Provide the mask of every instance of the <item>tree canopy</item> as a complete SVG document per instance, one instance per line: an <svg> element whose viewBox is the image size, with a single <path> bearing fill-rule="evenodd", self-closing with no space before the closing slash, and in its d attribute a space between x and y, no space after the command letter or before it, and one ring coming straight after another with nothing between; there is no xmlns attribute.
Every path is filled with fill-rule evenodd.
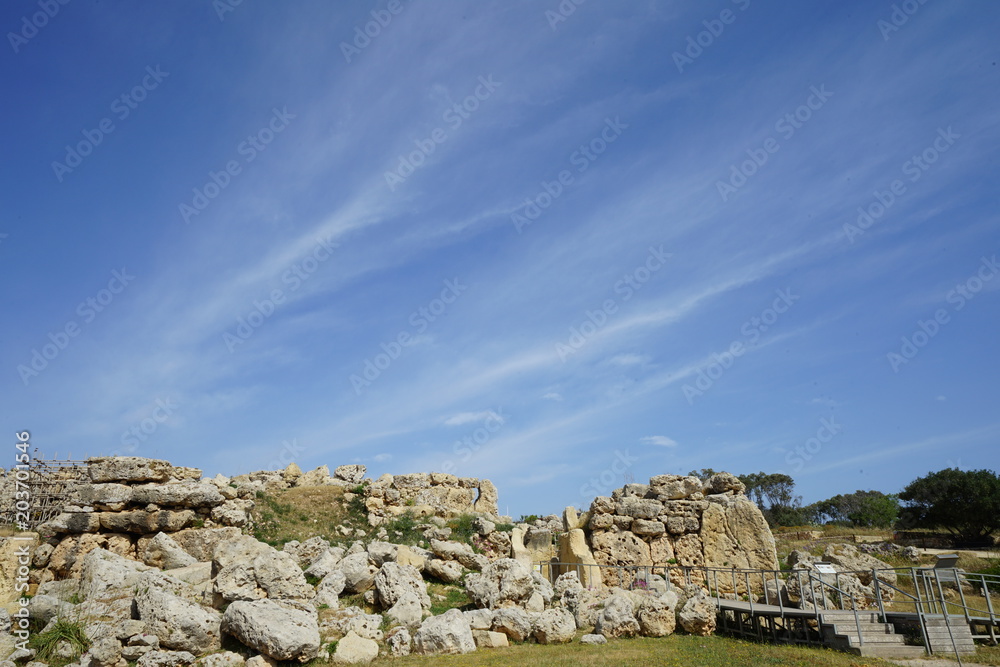
<svg viewBox="0 0 1000 667"><path fill-rule="evenodd" d="M885 494L876 490L865 491L859 490L850 494L841 494L808 506L806 510L813 520L819 523L836 523L859 527L877 527L884 528L891 527L896 520L899 512L898 496Z"/></svg>
<svg viewBox="0 0 1000 667"><path fill-rule="evenodd" d="M900 512L900 526L916 528L942 528L957 536L961 541L972 543L985 542L987 537L1000 528L1000 476L990 470L965 471L954 468L948 468L917 479L910 483L898 496L905 503Z"/></svg>

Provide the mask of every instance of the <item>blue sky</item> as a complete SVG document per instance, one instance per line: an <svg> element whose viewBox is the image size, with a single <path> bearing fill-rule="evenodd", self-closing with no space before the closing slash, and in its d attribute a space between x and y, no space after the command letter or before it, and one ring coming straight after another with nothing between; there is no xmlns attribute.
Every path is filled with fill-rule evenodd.
<svg viewBox="0 0 1000 667"><path fill-rule="evenodd" d="M628 480L700 468L791 473L806 503L856 489L898 490L915 477L949 466L997 469L999 225L996 176L1000 153L1000 8L995 3L729 2L242 2L124 3L5 2L0 17L7 43L0 63L6 90L0 259L5 267L1 394L5 432L30 429L33 445L54 457L134 453L232 475L295 460L303 469L361 461L372 474L441 470L494 480L502 509L516 516L582 505Z"/></svg>

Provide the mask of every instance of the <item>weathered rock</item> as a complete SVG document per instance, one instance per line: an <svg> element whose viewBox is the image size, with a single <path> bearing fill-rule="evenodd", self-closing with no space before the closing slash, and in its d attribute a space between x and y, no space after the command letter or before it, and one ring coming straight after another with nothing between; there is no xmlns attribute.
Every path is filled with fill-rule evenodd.
<svg viewBox="0 0 1000 667"><path fill-rule="evenodd" d="M662 535L667 531L663 522L643 519L634 519L631 525L631 531L637 535L648 537L654 537Z"/></svg>
<svg viewBox="0 0 1000 667"><path fill-rule="evenodd" d="M498 493L494 484L489 480L484 479L479 481L479 490L480 494L478 498L475 502L474 508L476 512L493 516L498 516L498 510L497 504L498 500Z"/></svg>
<svg viewBox="0 0 1000 667"><path fill-rule="evenodd" d="M381 567L385 562L396 562L399 546L391 543L379 541L372 541L368 546L367 550L370 558L377 567Z"/></svg>
<svg viewBox="0 0 1000 667"><path fill-rule="evenodd" d="M443 614L430 617L424 621L414 635L412 649L414 653L423 655L440 654L458 654L472 652L476 648L471 629L461 611L457 609L451 609Z"/></svg>
<svg viewBox="0 0 1000 667"><path fill-rule="evenodd" d="M534 638L541 644L569 643L573 639L576 629L575 617L567 609L555 608L542 612L535 617L532 625Z"/></svg>
<svg viewBox="0 0 1000 667"><path fill-rule="evenodd" d="M457 561L463 566L469 569L478 571L482 569L486 564L483 557L473 551L472 547L467 544L452 541L430 540L430 550L441 559Z"/></svg>
<svg viewBox="0 0 1000 667"><path fill-rule="evenodd" d="M189 665L195 663L196 657L192 654L185 651L164 651L154 650L146 653L140 657L136 663L137 667L179 667L183 665Z"/></svg>
<svg viewBox="0 0 1000 667"><path fill-rule="evenodd" d="M721 472L715 474L706 481L703 488L703 492L707 495L712 494L721 494L731 492L735 494L742 494L746 489L744 483L740 481L738 477L726 472Z"/></svg>
<svg viewBox="0 0 1000 667"><path fill-rule="evenodd" d="M223 652L211 654L200 659L200 663L201 667L242 667L246 661L240 654L229 651L223 651Z"/></svg>
<svg viewBox="0 0 1000 667"><path fill-rule="evenodd" d="M357 484L362 482L366 473L366 466L359 464L352 464L350 465L342 465L335 468L334 473L335 477L348 483Z"/></svg>
<svg viewBox="0 0 1000 667"><path fill-rule="evenodd" d="M219 649L221 645L221 615L213 609L207 609L167 592L153 588L148 588L139 592L135 599L140 618L146 625L150 632L158 637L161 646L171 649L187 651L198 655Z"/></svg>
<svg viewBox="0 0 1000 667"><path fill-rule="evenodd" d="M297 486L302 487L306 487L325 486L330 485L331 479L329 469L327 465L321 465L315 469L303 474L298 480Z"/></svg>
<svg viewBox="0 0 1000 667"><path fill-rule="evenodd" d="M99 517L101 528L106 531L149 534L162 531L169 532L177 531L189 525L197 516L193 510L163 510L155 511L133 510L121 512L102 512L95 515Z"/></svg>
<svg viewBox="0 0 1000 667"><path fill-rule="evenodd" d="M345 578L344 573L340 570L333 570L321 580L316 589L314 601L317 606L324 605L336 609L339 605L339 596L343 592L345 585Z"/></svg>
<svg viewBox="0 0 1000 667"><path fill-rule="evenodd" d="M475 610L464 611L463 614L473 630L490 630L492 626L493 611L486 609L473 609Z"/></svg>
<svg viewBox="0 0 1000 667"><path fill-rule="evenodd" d="M650 493L659 496L664 499L673 500L687 498L693 494L702 492L702 483L699 478L691 476L665 475L660 475L650 478Z"/></svg>
<svg viewBox="0 0 1000 667"><path fill-rule="evenodd" d="M717 614L715 605L703 589L699 589L695 595L691 596L685 601L678 614L677 619L682 628L688 633L700 636L708 636L714 633L717 621Z"/></svg>
<svg viewBox="0 0 1000 667"><path fill-rule="evenodd" d="M333 664L367 664L378 658L379 647L375 641L361 637L353 632L349 633L338 641L332 660Z"/></svg>
<svg viewBox="0 0 1000 667"><path fill-rule="evenodd" d="M295 660L307 662L317 656L320 643L319 631L315 613L305 611L290 603L271 600L235 601L226 610L223 617L223 631L231 635L244 644L277 660Z"/></svg>
<svg viewBox="0 0 1000 667"><path fill-rule="evenodd" d="M403 627L397 627L390 631L386 638L386 643L389 649L390 654L394 657L404 657L410 654L411 650L412 638L407 628Z"/></svg>
<svg viewBox="0 0 1000 667"><path fill-rule="evenodd" d="M623 566L639 566L651 564L649 545L630 532L608 532L592 534L594 558L600 565ZM619 570L606 569L602 573L605 585L613 586L622 584L627 585L629 581L618 581Z"/></svg>
<svg viewBox="0 0 1000 667"><path fill-rule="evenodd" d="M165 570L170 570L189 566L198 561L188 553L173 539L167 533L159 532L151 540L146 543L145 548L142 554L142 559L145 564Z"/></svg>
<svg viewBox="0 0 1000 667"><path fill-rule="evenodd" d="M706 566L713 567L777 570L778 566L774 540L766 521L757 506L742 496L738 496L724 505L713 502L708 505L702 514L700 537ZM731 581L728 588L723 587L721 592L738 592L742 594L746 590L731 591Z"/></svg>
<svg viewBox="0 0 1000 667"><path fill-rule="evenodd" d="M324 634L331 633L335 635L342 636L352 631L362 637L378 641L383 640L383 634L380 628L384 618L378 614L366 614L360 607L347 607L336 612L327 614L323 623Z"/></svg>
<svg viewBox="0 0 1000 667"><path fill-rule="evenodd" d="M100 514L91 512L63 512L39 526L39 530L46 534L75 534L96 532L100 527Z"/></svg>
<svg viewBox="0 0 1000 667"><path fill-rule="evenodd" d="M293 557L286 553L271 549L258 555L253 561L253 570L258 586L272 599L311 599L314 595L314 589L307 582L302 571Z"/></svg>
<svg viewBox="0 0 1000 667"><path fill-rule="evenodd" d="M636 617L639 624L639 631L641 635L649 637L661 637L669 635L674 631L676 624L676 612L675 607L677 600L676 595L670 593L668 597L651 597L642 604L636 613Z"/></svg>
<svg viewBox="0 0 1000 667"><path fill-rule="evenodd" d="M460 581L463 571L463 569L457 561L445 560L434 558L426 561L423 570L426 575L445 583L454 583Z"/></svg>
<svg viewBox="0 0 1000 667"><path fill-rule="evenodd" d="M122 645L116 638L110 637L105 637L92 643L90 647L80 659L81 664L88 664L92 667L111 667L117 665L122 656Z"/></svg>
<svg viewBox="0 0 1000 667"><path fill-rule="evenodd" d="M314 536L301 543L294 541L286 543L283 547L282 551L292 556L301 568L305 570L315 561L329 550L330 546L328 541L318 536Z"/></svg>
<svg viewBox="0 0 1000 667"><path fill-rule="evenodd" d="M586 634L581 637L580 642L581 644L590 645L602 645L607 643L607 639L604 635L596 634Z"/></svg>
<svg viewBox="0 0 1000 667"><path fill-rule="evenodd" d="M481 573L474 573L467 576L465 585L468 595L477 606L492 609L510 604L524 604L534 591L534 583L531 576L531 572L517 561L509 558L495 561L486 566Z"/></svg>
<svg viewBox="0 0 1000 667"><path fill-rule="evenodd" d="M132 500L133 487L124 484L112 483L105 483L101 484L81 484L78 489L80 502L100 510L115 511L120 511Z"/></svg>
<svg viewBox="0 0 1000 667"><path fill-rule="evenodd" d="M163 482L170 478L173 466L167 461L136 457L126 457L115 456L111 457L95 457L87 459L89 475L93 483L118 482Z"/></svg>
<svg viewBox="0 0 1000 667"><path fill-rule="evenodd" d="M389 620L399 625L404 625L412 628L419 626L423 618L423 606L420 598L414 591L406 591L401 594L393 605L386 613Z"/></svg>
<svg viewBox="0 0 1000 667"><path fill-rule="evenodd" d="M326 550L315 559L308 567L305 571L305 575L317 577L321 579L327 576L337 568L344 556L344 550L340 547L334 547Z"/></svg>
<svg viewBox="0 0 1000 667"><path fill-rule="evenodd" d="M473 629L472 633L475 644L478 649L485 649L504 648L510 645L506 634L480 629Z"/></svg>
<svg viewBox="0 0 1000 667"><path fill-rule="evenodd" d="M621 593L613 595L605 601L604 607L597 616L595 627L595 633L603 635L610 638L629 637L635 636L639 630L639 625L635 617L634 605L629 597Z"/></svg>
<svg viewBox="0 0 1000 667"><path fill-rule="evenodd" d="M244 537L239 529L234 527L224 527L222 528L195 528L185 529L171 534L170 537L195 559L200 562L210 561L214 560L216 552L220 545L227 544Z"/></svg>
<svg viewBox="0 0 1000 667"><path fill-rule="evenodd" d="M492 620L492 629L504 634L514 641L521 642L530 637L533 629L531 619L523 609L513 607L494 610Z"/></svg>
<svg viewBox="0 0 1000 667"><path fill-rule="evenodd" d="M422 607L430 608L430 601L425 584L419 571L412 566L399 564L394 562L385 562L374 577L374 583L377 602L384 608L389 608L396 604L405 593L410 592L414 594Z"/></svg>
<svg viewBox="0 0 1000 667"><path fill-rule="evenodd" d="M600 570L596 566L597 562L587 542L584 530L578 528L572 529L562 536L559 542L559 561L566 564L578 564L582 566L578 570L580 583L585 587L599 587L604 585L599 574Z"/></svg>
<svg viewBox="0 0 1000 667"><path fill-rule="evenodd" d="M878 575L881 580L893 585L897 583L896 572L886 563L872 556L861 551L853 545L847 544L830 544L825 550L823 556L825 561L832 563L840 570L855 573L860 582L866 586L871 586L873 580L872 570L879 570ZM887 590L891 590L883 587L883 593Z"/></svg>
<svg viewBox="0 0 1000 667"><path fill-rule="evenodd" d="M343 558L338 566L345 576L345 591L350 594L363 593L372 587L377 570L370 562L367 552L361 552L348 555Z"/></svg>
<svg viewBox="0 0 1000 667"><path fill-rule="evenodd" d="M131 502L140 505L154 504L159 506L182 507L189 508L210 507L222 504L225 500L216 486L210 483L189 482L162 484L145 484L132 487Z"/></svg>
<svg viewBox="0 0 1000 667"><path fill-rule="evenodd" d="M653 520L663 512L663 504L654 499L643 499L632 496L626 496L619 499L616 504L615 511L616 515L626 516L635 519Z"/></svg>
<svg viewBox="0 0 1000 667"><path fill-rule="evenodd" d="M40 624L46 624L52 619L58 617L70 617L76 606L50 595L41 594L37 594L29 600L28 607L28 611L30 618L37 620ZM10 617L8 612L4 625L8 626L3 631L9 630L11 625ZM6 608L2 611L6 612Z"/></svg>

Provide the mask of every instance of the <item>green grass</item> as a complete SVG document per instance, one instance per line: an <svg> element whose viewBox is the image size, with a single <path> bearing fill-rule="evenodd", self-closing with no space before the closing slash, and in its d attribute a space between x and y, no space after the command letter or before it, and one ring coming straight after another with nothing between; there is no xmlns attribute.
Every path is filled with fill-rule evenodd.
<svg viewBox="0 0 1000 667"><path fill-rule="evenodd" d="M637 667L660 666L693 667L757 667L763 665L778 665L785 667L890 667L893 663L871 658L864 658L826 649L760 644L720 636L700 637L685 635L672 635L664 638L641 638L612 641L602 646L585 646L577 642L561 645L522 644L495 650L483 650L460 656L407 657L393 660L393 664L402 667L423 665L462 666L500 666L523 664L539 667L633 666Z"/></svg>
<svg viewBox="0 0 1000 667"><path fill-rule="evenodd" d="M357 495L349 502L344 501L344 488L335 486L297 487L273 493L259 493L256 498L256 505L253 511L254 537L279 549L286 543L293 540L301 542L315 536L320 536L335 545L347 545L355 540L354 531L359 528L372 536L372 529L367 520L367 511L364 505L364 497ZM349 535L343 536L337 530L342 525L350 529Z"/></svg>
<svg viewBox="0 0 1000 667"><path fill-rule="evenodd" d="M388 541L397 544L403 544L411 546L418 545L423 546L426 541L421 530L417 529L418 521L411 511L406 511L405 513L391 520L385 524L385 528L388 535Z"/></svg>
<svg viewBox="0 0 1000 667"><path fill-rule="evenodd" d="M440 615L452 608L467 609L472 609L472 604L471 600L467 595L463 587L454 585L448 585L429 582L427 587L431 602L430 612L434 615Z"/></svg>
<svg viewBox="0 0 1000 667"><path fill-rule="evenodd" d="M52 667L61 667L74 661L89 648L90 642L84 633L82 624L67 619L59 618L49 630L33 635L29 640L29 646L37 651L35 660L48 663ZM59 644L65 640L73 649L74 655L69 658L57 658L54 654Z"/></svg>

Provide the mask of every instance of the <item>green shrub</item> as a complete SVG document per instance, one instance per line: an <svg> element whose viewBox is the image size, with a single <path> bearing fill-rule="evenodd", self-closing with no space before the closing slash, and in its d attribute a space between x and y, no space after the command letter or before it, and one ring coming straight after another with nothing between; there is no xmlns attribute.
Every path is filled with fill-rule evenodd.
<svg viewBox="0 0 1000 667"><path fill-rule="evenodd" d="M49 630L33 635L29 640L29 646L37 650L35 659L53 665L59 664L59 660L63 660L62 664L73 662L90 647L90 641L85 634L81 623L62 618L58 618ZM55 652L58 646L65 641L73 647L73 655L68 659L55 658Z"/></svg>

